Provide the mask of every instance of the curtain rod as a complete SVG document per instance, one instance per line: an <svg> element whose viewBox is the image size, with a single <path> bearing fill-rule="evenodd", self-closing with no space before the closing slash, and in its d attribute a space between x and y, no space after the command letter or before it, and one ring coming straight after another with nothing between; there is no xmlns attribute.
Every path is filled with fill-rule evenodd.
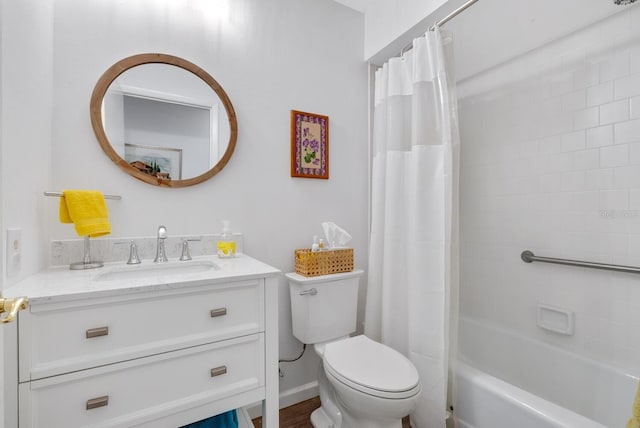
<svg viewBox="0 0 640 428"><path fill-rule="evenodd" d="M428 31L433 31L438 28L445 24L458 15L474 4L480 0L470 0L465 3L453 11L443 18L435 22L432 26L428 28ZM411 49L413 45L413 41L404 47L400 52L401 56L405 52Z"/></svg>
<svg viewBox="0 0 640 428"><path fill-rule="evenodd" d="M445 24L458 15L464 11L479 0L469 0L461 6L440 20L435 22L432 27L429 28L430 31Z"/></svg>

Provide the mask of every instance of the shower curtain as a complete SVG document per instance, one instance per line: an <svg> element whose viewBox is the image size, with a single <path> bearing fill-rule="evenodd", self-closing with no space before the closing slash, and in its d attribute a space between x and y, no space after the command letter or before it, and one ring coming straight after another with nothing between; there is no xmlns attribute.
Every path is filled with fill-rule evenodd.
<svg viewBox="0 0 640 428"><path fill-rule="evenodd" d="M376 72L372 161L372 200L368 282L365 318L365 334L401 352L411 360L418 370L423 392L410 419L414 428L444 427L446 415L450 345L454 347L457 315L458 253L457 203L459 142L454 81L450 66L453 60L451 37L437 29L413 41L413 49L398 58L393 58Z"/></svg>

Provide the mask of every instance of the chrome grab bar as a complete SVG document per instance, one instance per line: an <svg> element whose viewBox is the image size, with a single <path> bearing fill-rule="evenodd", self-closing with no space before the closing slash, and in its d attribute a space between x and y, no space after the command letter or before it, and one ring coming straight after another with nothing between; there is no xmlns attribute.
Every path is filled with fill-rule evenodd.
<svg viewBox="0 0 640 428"><path fill-rule="evenodd" d="M540 262L565 265L583 267L596 269L613 271L631 273L640 273L640 267L627 266L592 262L555 258L536 256L533 252L526 250L521 253L521 258L525 263Z"/></svg>

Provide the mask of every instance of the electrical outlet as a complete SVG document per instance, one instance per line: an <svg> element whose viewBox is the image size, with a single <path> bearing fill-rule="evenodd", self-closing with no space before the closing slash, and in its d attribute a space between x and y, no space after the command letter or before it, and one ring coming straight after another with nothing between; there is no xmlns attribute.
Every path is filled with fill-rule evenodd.
<svg viewBox="0 0 640 428"><path fill-rule="evenodd" d="M21 233L21 229L17 228L15 229L7 229L7 256L6 271L8 277L17 274L21 268L21 254L22 248Z"/></svg>

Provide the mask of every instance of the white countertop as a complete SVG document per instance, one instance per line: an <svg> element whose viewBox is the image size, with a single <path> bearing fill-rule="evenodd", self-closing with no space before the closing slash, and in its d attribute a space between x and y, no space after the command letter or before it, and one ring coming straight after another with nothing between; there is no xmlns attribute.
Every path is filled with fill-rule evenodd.
<svg viewBox="0 0 640 428"><path fill-rule="evenodd" d="M68 266L50 268L30 276L4 291L5 297L27 296L31 304L50 303L94 297L100 297L147 291L161 290L200 285L278 276L281 272L273 267L243 254L239 254L232 258L224 259L213 256L194 257L192 261L172 261L159 266L176 266L180 265L214 263L219 269L167 275L153 271L153 260L143 260L141 265L127 265L123 263L107 263L102 268L83 270L70 270ZM148 269L148 275L138 275L134 278L98 279L106 273L119 272L135 269Z"/></svg>

